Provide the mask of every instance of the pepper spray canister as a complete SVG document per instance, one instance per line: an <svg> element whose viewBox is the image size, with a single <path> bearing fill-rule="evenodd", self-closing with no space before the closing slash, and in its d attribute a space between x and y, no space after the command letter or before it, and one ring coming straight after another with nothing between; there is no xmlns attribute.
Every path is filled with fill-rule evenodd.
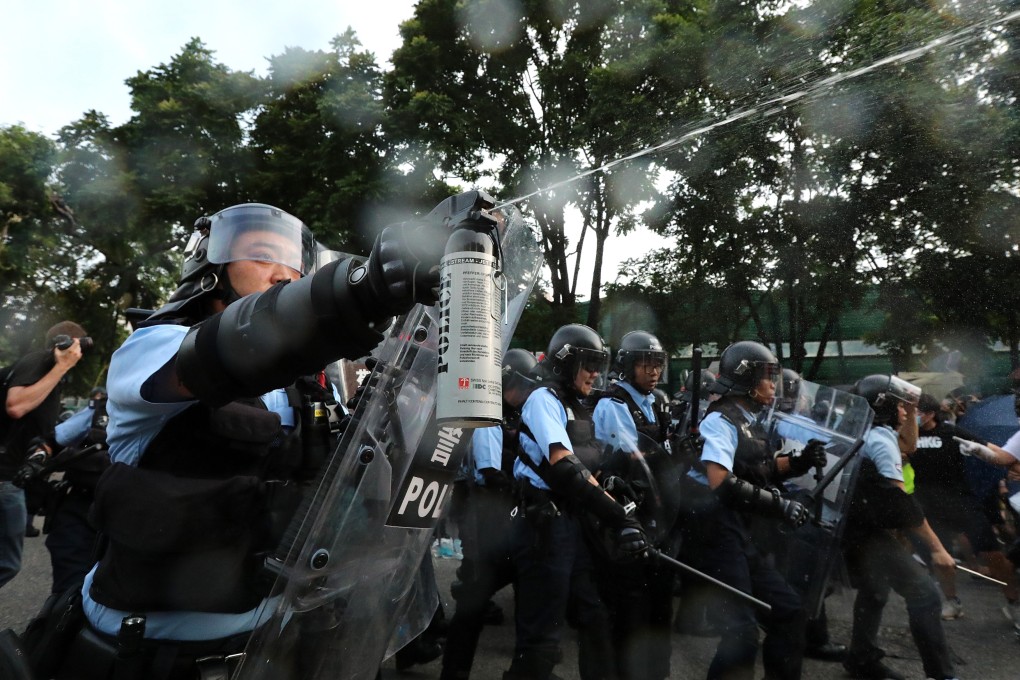
<svg viewBox="0 0 1020 680"><path fill-rule="evenodd" d="M441 263L440 314L436 417L438 424L449 427L473 428L497 425L502 421L502 308L504 289L499 253L497 219L481 211L495 203L485 192L473 191L453 197L455 202L473 199L466 215L460 214L463 219L450 219L454 230L448 241Z"/></svg>

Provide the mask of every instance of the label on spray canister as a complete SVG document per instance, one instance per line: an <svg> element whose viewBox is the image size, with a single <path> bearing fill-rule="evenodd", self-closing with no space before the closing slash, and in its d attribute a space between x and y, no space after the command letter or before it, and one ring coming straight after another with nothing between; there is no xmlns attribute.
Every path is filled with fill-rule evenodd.
<svg viewBox="0 0 1020 680"><path fill-rule="evenodd" d="M446 254L441 261L440 326L438 350L438 391L436 417L438 424L459 427L483 427L500 423L502 419L502 393L501 374L502 362L501 287L498 283L497 259L494 255L478 252L460 251Z"/></svg>

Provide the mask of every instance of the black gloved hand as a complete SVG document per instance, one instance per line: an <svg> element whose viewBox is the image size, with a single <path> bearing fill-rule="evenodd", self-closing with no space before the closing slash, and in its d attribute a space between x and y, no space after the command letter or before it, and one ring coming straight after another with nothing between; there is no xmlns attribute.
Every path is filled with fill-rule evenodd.
<svg viewBox="0 0 1020 680"><path fill-rule="evenodd" d="M605 476L601 481L601 487L622 505L632 502L637 502L641 499L635 489L622 478L614 475Z"/></svg>
<svg viewBox="0 0 1020 680"><path fill-rule="evenodd" d="M484 468L479 471L483 479L485 487L491 489L506 489L513 485L511 481L503 471L495 468Z"/></svg>
<svg viewBox="0 0 1020 680"><path fill-rule="evenodd" d="M371 314L381 312L386 316L395 316L405 313L418 303L430 306L438 302L440 281L439 266L451 231L448 226L433 220L416 220L386 227L377 237L366 265L367 277L357 282L359 286L367 284L370 290L370 296L358 295L370 308L365 311Z"/></svg>
<svg viewBox="0 0 1020 680"><path fill-rule="evenodd" d="M632 518L628 518L616 528L614 539L615 547L618 554L623 560L630 560L641 559L647 555L649 547L643 530L639 522Z"/></svg>
<svg viewBox="0 0 1020 680"><path fill-rule="evenodd" d="M810 519L810 512L807 507L798 501L784 498L779 498L779 505L784 523L794 528L800 527Z"/></svg>
<svg viewBox="0 0 1020 680"><path fill-rule="evenodd" d="M815 439L810 439L804 448L798 451L795 451L788 455L791 473L795 476L799 476L805 474L815 467L824 466L827 462L827 455L825 451L825 442Z"/></svg>

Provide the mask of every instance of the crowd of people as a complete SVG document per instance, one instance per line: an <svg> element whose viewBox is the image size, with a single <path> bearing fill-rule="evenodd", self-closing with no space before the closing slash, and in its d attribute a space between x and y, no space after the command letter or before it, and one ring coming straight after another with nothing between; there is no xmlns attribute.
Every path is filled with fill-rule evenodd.
<svg viewBox="0 0 1020 680"><path fill-rule="evenodd" d="M442 680L470 678L482 624L493 616L493 594L513 587L515 643L503 680L548 680L562 661L565 631L577 630L579 675L585 680L663 680L670 677L675 628L681 621L719 639L706 678L751 678L759 661L770 680L800 679L805 656L842 663L851 678L903 678L884 663L879 624L891 590L902 596L925 675L942 680L957 677L942 626L964 612L955 585L955 552L972 554L1003 585L1004 611L1020 630L1016 554L1005 549L991 511L967 486L963 458L969 455L1020 475L1020 433L1000 448L948 422L940 400L889 374L864 376L849 391L866 402L873 418L854 451L856 483L836 532L793 480L819 479L834 462L824 426L799 427L795 407L803 381L760 342L743 340L724 348L716 372L693 372L677 399L662 398L668 355L656 335L640 328L624 334L614 355L595 329L571 323L555 331L540 358L520 348L505 352L502 367L503 424L473 431L457 528L463 551L444 643L405 648L404 666L442 656ZM94 389L87 408L58 424L61 383L92 342L78 324L62 321L47 332L45 347L16 362L5 383L8 428L0 458L0 587L18 573L27 522L26 494L42 493L54 579L51 600L25 633L29 671L41 680L229 678L271 594L261 559L279 540L348 415L339 391L322 370L331 361L364 357L382 340L380 329L416 304L436 304L446 227L425 221L390 226L379 235L367 259L342 258L316 268L314 238L300 220L272 206L244 203L198 220L177 289L112 355L106 387ZM787 568L791 541L809 531L829 533L856 591L850 639L843 644L829 638L824 607ZM297 653L275 671L284 680L305 673ZM81 613L64 636L49 635L63 614ZM304 414L322 409L332 426L314 429ZM768 417L777 410L792 414L785 420Z"/></svg>

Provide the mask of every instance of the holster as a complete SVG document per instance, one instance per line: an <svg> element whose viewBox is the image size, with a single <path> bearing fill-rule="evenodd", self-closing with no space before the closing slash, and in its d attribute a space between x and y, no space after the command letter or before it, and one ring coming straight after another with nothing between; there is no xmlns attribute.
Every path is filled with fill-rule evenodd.
<svg viewBox="0 0 1020 680"><path fill-rule="evenodd" d="M227 680L242 657L241 652L247 635L221 640L189 642L146 640L127 646L113 637L101 633L86 625L79 632L65 657L60 671L55 676L57 680L162 680L166 678L192 677L198 680Z"/></svg>
<svg viewBox="0 0 1020 680"><path fill-rule="evenodd" d="M519 497L518 504L522 517L532 528L535 534L535 542L532 547L542 554L548 553L551 543L551 526L553 519L560 515L560 509L554 501L551 493L547 490L537 488L525 481L520 484L518 488Z"/></svg>

